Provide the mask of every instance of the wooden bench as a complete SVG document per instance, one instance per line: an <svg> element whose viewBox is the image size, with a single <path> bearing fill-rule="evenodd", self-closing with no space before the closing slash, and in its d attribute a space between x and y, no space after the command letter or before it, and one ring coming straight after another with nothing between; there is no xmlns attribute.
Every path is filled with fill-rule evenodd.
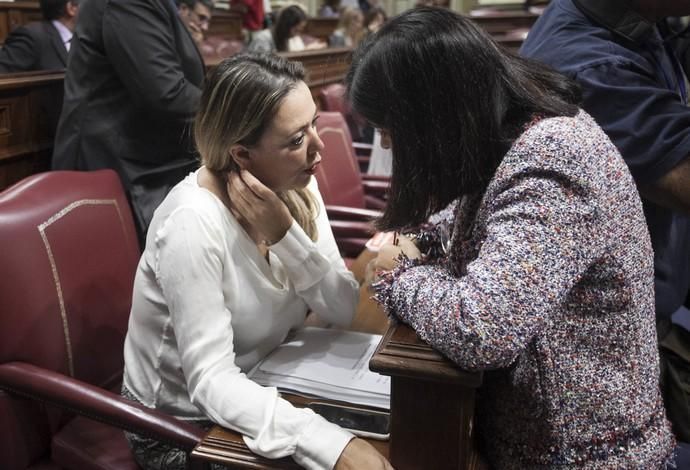
<svg viewBox="0 0 690 470"><path fill-rule="evenodd" d="M49 169L55 133L62 105L64 72L31 72L0 76L0 190L20 180L29 175ZM302 62L307 70L307 83L316 101L321 88L343 80L350 63L351 48L331 48L327 49L280 54L289 59ZM216 65L220 59L207 63L208 68Z"/></svg>

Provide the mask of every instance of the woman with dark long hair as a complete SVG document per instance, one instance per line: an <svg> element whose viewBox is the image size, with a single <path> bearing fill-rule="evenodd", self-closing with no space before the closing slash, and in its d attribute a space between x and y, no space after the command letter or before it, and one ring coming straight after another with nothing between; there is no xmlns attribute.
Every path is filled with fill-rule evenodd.
<svg viewBox="0 0 690 470"><path fill-rule="evenodd" d="M571 81L543 66L506 52L470 20L447 10L420 7L390 20L357 49L348 78L349 96L354 109L381 131L383 144L393 151L392 181L388 205L378 224L381 229L412 231L400 245L382 248L375 262L379 275L373 289L388 313L411 326L424 339L465 370L484 371L484 383L478 393L477 428L481 448L492 469L551 468L662 468L671 458L674 442L658 387L659 370L655 336L652 250L637 189L621 155L593 119L578 107L579 90ZM449 206L446 218L436 225L425 223L429 216Z"/></svg>
<svg viewBox="0 0 690 470"><path fill-rule="evenodd" d="M280 10L276 22L272 28L263 30L253 35L251 41L248 46L248 51L258 53L281 52L295 52L307 49L316 49L326 47L326 44L321 41L314 41L307 45L303 42L302 35L307 23L307 16L302 7L295 5L291 5Z"/></svg>

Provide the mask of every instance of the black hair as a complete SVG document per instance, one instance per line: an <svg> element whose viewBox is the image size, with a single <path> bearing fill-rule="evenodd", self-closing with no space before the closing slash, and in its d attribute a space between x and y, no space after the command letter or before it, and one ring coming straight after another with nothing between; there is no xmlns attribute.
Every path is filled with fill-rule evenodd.
<svg viewBox="0 0 690 470"><path fill-rule="evenodd" d="M212 11L214 7L214 3L213 0L175 0L175 3L178 7L184 4L190 9L193 9L198 2L205 6Z"/></svg>
<svg viewBox="0 0 690 470"><path fill-rule="evenodd" d="M308 18L302 8L296 5L292 5L281 10L276 21L273 31L273 36L277 51L286 51L290 34L291 29Z"/></svg>
<svg viewBox="0 0 690 470"><path fill-rule="evenodd" d="M387 22L377 33L370 35L355 52L347 77L348 95L354 109L374 126L390 132L393 154L393 170L387 207L376 225L382 230L398 229L424 222L428 217L463 195L483 193L505 154L527 124L536 116L574 116L578 111L581 90L574 82L545 66L505 51L470 19L445 9L428 7L419 7L407 11Z"/></svg>
<svg viewBox="0 0 690 470"><path fill-rule="evenodd" d="M78 5L78 0L40 0L39 4L44 20L48 21L57 20L66 15L66 6L68 2Z"/></svg>

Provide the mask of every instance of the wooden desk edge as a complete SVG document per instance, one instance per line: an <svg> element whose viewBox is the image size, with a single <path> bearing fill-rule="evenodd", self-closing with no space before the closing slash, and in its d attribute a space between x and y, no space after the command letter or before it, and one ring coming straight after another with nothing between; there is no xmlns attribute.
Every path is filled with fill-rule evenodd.
<svg viewBox="0 0 690 470"><path fill-rule="evenodd" d="M399 323L393 323L389 327L372 357L369 364L371 370L392 377L401 376L411 378L457 384L472 388L477 388L481 385L483 376L482 372L469 372L460 369L450 361L418 338L414 332L409 326Z"/></svg>

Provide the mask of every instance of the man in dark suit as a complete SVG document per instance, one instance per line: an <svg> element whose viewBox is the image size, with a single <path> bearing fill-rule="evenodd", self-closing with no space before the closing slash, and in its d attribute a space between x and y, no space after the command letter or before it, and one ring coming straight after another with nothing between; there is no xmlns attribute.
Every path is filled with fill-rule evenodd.
<svg viewBox="0 0 690 470"><path fill-rule="evenodd" d="M7 73L40 70L61 70L66 67L67 57L79 7L77 0L40 0L40 7L45 21L33 22L15 29L6 39L4 45L0 51L0 73Z"/></svg>
<svg viewBox="0 0 690 470"><path fill-rule="evenodd" d="M169 0L87 0L82 4L65 78L65 92L63 108L58 127L52 163L54 169L92 170L110 168L117 171L129 196L142 241L155 209L173 185L198 166L189 126L198 106L205 71L201 56L173 1Z"/></svg>

